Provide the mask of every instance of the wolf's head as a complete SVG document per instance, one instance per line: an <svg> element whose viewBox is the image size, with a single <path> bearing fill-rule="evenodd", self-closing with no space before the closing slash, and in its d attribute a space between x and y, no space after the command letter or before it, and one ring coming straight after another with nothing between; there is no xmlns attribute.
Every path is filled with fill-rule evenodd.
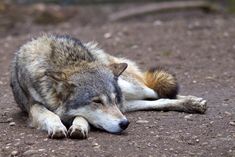
<svg viewBox="0 0 235 157"><path fill-rule="evenodd" d="M80 116L84 117L90 123L96 127L107 131L113 133L119 133L127 128L129 122L119 109L123 104L123 96L120 87L118 86L117 79L127 67L126 63L115 64L108 66L101 65L93 62L94 63L88 63L78 66L80 68L74 68L70 67L68 71L64 70L60 72L55 72L51 71L46 73L46 75L52 78L55 82L57 95L60 96L63 101L66 116L72 116L70 117Z"/></svg>

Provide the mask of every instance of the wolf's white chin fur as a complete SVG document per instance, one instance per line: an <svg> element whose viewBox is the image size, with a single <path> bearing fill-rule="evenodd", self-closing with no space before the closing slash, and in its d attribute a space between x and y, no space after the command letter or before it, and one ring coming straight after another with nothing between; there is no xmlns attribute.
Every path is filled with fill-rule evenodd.
<svg viewBox="0 0 235 157"><path fill-rule="evenodd" d="M122 129L121 129L119 125L121 122L121 121L126 120L127 120L125 117L124 119L117 121L116 120L112 121L107 120L106 122L101 125L93 124L94 126L100 129L107 131L107 132L117 134L122 132L124 130Z"/></svg>
<svg viewBox="0 0 235 157"><path fill-rule="evenodd" d="M70 110L69 115L77 116L81 116L85 118L89 123L96 127L100 129L102 129L108 132L113 133L119 133L123 131L119 124L123 121L127 120L127 119L124 115L123 116L119 110L120 114L118 116L112 115L112 113L103 112L103 111L98 109L94 110L89 110L89 109L85 107L83 108L76 109L74 110Z"/></svg>

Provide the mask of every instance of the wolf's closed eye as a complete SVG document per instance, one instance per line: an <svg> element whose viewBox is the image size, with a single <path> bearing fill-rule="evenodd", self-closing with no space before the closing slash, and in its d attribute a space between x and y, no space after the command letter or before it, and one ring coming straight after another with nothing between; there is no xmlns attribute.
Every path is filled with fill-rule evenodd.
<svg viewBox="0 0 235 157"><path fill-rule="evenodd" d="M102 104L102 100L98 97L94 97L92 100L92 102Z"/></svg>

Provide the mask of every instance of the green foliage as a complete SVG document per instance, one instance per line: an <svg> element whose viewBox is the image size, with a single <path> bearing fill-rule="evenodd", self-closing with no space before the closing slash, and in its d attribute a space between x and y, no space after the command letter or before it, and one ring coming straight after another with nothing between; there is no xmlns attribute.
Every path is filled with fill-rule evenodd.
<svg viewBox="0 0 235 157"><path fill-rule="evenodd" d="M232 13L235 13L235 0L228 0L228 11Z"/></svg>
<svg viewBox="0 0 235 157"><path fill-rule="evenodd" d="M172 51L166 50L167 51L162 51L160 54L161 56L168 57L172 55Z"/></svg>

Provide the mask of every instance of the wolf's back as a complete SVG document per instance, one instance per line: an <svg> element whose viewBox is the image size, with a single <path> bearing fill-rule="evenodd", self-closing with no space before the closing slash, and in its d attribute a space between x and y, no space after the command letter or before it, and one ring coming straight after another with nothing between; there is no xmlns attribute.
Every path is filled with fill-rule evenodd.
<svg viewBox="0 0 235 157"><path fill-rule="evenodd" d="M75 64L80 61L88 61L86 62L94 61L94 57L92 55L81 42L77 39L73 38L69 36L49 35L43 35L27 43L21 47L17 55L18 55L19 60L21 58L29 59L24 61L33 61L37 60L42 62L46 62L52 66L60 66L58 67Z"/></svg>

